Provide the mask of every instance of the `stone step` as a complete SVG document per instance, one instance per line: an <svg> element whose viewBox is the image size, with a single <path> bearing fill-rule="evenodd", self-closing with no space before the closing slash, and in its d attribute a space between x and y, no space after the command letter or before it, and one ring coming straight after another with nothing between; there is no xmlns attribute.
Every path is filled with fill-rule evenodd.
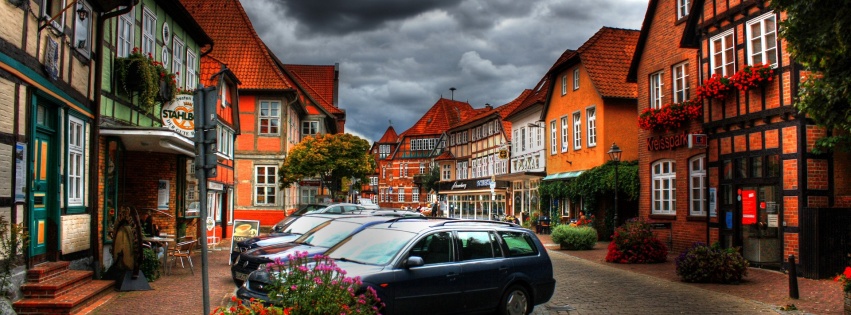
<svg viewBox="0 0 851 315"><path fill-rule="evenodd" d="M47 262L39 264L28 270L27 271L26 281L30 282L41 282L45 280L58 275L62 273L67 271L70 264L70 262L66 261L58 261L54 262Z"/></svg>
<svg viewBox="0 0 851 315"><path fill-rule="evenodd" d="M71 290L59 296L51 298L25 298L13 303L13 307L18 315L31 314L54 314L69 315L76 314L91 304L96 302L103 296L113 292L114 280L93 280L84 284L75 287Z"/></svg>
<svg viewBox="0 0 851 315"><path fill-rule="evenodd" d="M93 271L83 270L67 270L67 271L56 275L42 282L27 282L21 286L24 297L41 298L51 298L59 296L71 290L92 280Z"/></svg>

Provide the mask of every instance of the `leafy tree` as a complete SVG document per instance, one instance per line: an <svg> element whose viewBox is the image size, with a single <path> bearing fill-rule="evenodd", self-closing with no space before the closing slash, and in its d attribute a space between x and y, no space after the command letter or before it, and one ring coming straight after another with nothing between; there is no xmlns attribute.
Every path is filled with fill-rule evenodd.
<svg viewBox="0 0 851 315"><path fill-rule="evenodd" d="M321 178L328 183L328 187L334 192L339 191L339 185L343 178L354 177L362 182L367 180L366 176L373 173L375 166L375 161L369 153L369 144L367 140L350 134L319 134L314 137L306 137L289 152L278 173L281 188L287 188L294 183L307 178Z"/></svg>
<svg viewBox="0 0 851 315"><path fill-rule="evenodd" d="M830 129L838 129L846 132L851 130L851 17L851 8L847 0L772 0L771 5L775 10L787 12L787 19L781 22L780 36L788 42L788 50L794 61L800 63L809 73L802 82L796 103L796 107L817 123ZM819 140L819 146L831 148L840 143L848 143L849 136L843 135L829 137Z"/></svg>
<svg viewBox="0 0 851 315"><path fill-rule="evenodd" d="M436 164L427 172L429 173L424 174L422 180L422 184L424 191L428 192L437 187L440 179L439 169Z"/></svg>

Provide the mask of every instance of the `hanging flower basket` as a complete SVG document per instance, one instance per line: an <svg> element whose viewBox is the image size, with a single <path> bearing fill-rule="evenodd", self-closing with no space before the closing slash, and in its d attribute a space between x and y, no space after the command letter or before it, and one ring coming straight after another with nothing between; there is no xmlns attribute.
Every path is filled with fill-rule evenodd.
<svg viewBox="0 0 851 315"><path fill-rule="evenodd" d="M702 101L698 100L690 100L680 103L675 103L666 105L658 109L646 108L640 115L638 121L639 127L645 130L655 131L668 130L674 130L682 127L689 121L696 119L702 116L703 112L702 105Z"/></svg>
<svg viewBox="0 0 851 315"><path fill-rule="evenodd" d="M147 108L151 108L155 104L154 100L159 91L159 83L158 72L153 63L152 56L143 54L137 46L127 57L122 57L116 58L114 66L114 74L116 78L117 88L129 95L137 94L140 107Z"/></svg>
<svg viewBox="0 0 851 315"><path fill-rule="evenodd" d="M699 100L710 99L724 100L731 89L732 91L733 83L728 77L722 76L716 73L712 75L709 79L705 80L702 85L697 87L697 96Z"/></svg>
<svg viewBox="0 0 851 315"><path fill-rule="evenodd" d="M169 102L173 100L177 94L177 90L176 85L173 78L169 78L169 76L173 77L173 75L169 75L164 78L159 80L159 92L157 96L157 101L158 101L164 104Z"/></svg>
<svg viewBox="0 0 851 315"><path fill-rule="evenodd" d="M760 64L753 65L748 65L736 73L731 78L734 86L742 92L746 92L751 89L759 87L768 82L772 81L774 72L770 65Z"/></svg>

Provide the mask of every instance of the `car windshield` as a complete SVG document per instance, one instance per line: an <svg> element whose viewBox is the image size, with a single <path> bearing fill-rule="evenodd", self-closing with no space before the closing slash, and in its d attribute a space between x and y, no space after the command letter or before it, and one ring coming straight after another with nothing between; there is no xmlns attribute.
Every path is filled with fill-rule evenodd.
<svg viewBox="0 0 851 315"><path fill-rule="evenodd" d="M332 247L342 240L363 224L341 221L329 221L315 228L298 238L293 242L309 245L323 247Z"/></svg>
<svg viewBox="0 0 851 315"><path fill-rule="evenodd" d="M280 233L289 234L303 234L324 222L330 220L329 218L321 217L302 216L291 222L288 226L284 227Z"/></svg>
<svg viewBox="0 0 851 315"><path fill-rule="evenodd" d="M346 239L325 254L333 259L353 261L366 264L379 265L384 265L390 262L395 255L413 238L416 236L416 233L396 230L374 229L366 229Z"/></svg>
<svg viewBox="0 0 851 315"><path fill-rule="evenodd" d="M299 211L296 213L300 215L312 213L319 213L324 209L328 207L327 205L307 205L299 210Z"/></svg>

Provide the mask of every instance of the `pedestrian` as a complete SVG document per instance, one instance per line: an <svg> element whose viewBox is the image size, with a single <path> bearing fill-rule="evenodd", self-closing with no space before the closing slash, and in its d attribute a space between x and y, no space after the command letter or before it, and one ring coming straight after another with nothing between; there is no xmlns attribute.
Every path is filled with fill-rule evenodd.
<svg viewBox="0 0 851 315"><path fill-rule="evenodd" d="M421 213L422 213L422 207L423 209L422 205L418 205L417 209L416 207L416 212Z"/></svg>
<svg viewBox="0 0 851 315"><path fill-rule="evenodd" d="M432 207L431 215L432 217L436 217L439 210L439 202L435 202L433 206Z"/></svg>

